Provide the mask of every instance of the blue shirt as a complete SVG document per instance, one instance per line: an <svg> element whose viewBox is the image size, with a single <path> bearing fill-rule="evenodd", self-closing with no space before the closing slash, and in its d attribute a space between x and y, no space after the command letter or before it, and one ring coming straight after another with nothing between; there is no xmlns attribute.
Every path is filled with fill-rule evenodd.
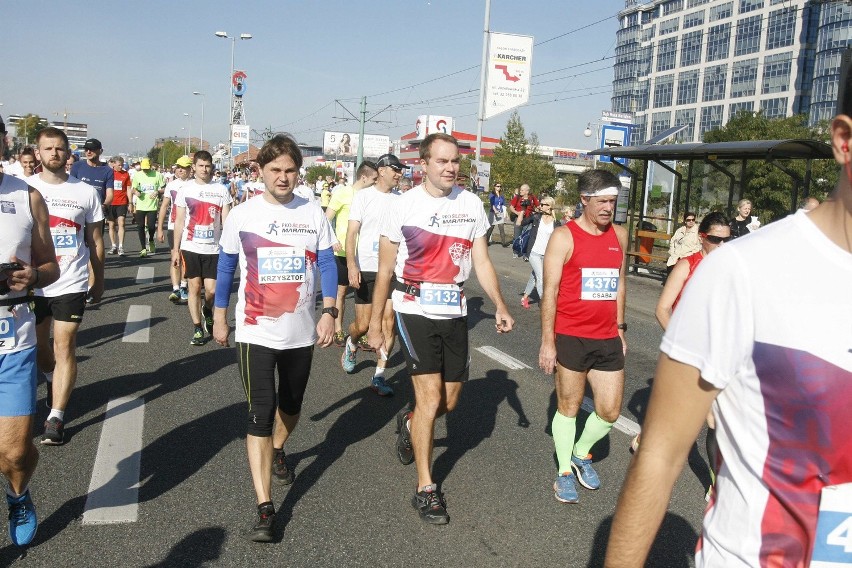
<svg viewBox="0 0 852 568"><path fill-rule="evenodd" d="M497 211L495 212L502 213L505 202L505 198L501 195L496 195L492 193L489 199L491 206Z"/></svg>
<svg viewBox="0 0 852 568"><path fill-rule="evenodd" d="M73 164L70 171L71 175L95 187L102 203L105 201L107 187L113 188L114 182L114 170L106 164L94 167L89 165L86 161L78 161Z"/></svg>

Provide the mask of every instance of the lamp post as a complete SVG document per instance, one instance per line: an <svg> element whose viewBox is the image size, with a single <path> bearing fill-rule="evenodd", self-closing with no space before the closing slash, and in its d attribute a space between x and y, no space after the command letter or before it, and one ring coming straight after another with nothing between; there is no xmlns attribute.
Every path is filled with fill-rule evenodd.
<svg viewBox="0 0 852 568"><path fill-rule="evenodd" d="M136 158L138 158L138 141L140 137L139 136L135 136L130 138L130 140L134 148L133 151L135 155Z"/></svg>
<svg viewBox="0 0 852 568"><path fill-rule="evenodd" d="M592 127L593 123L595 126L595 131L596 139L599 143L600 139L601 127L601 122L589 122L583 132L584 136L588 138L592 136L593 132ZM598 158L596 154L593 158L593 169L597 169Z"/></svg>
<svg viewBox="0 0 852 568"><path fill-rule="evenodd" d="M203 92L193 91L193 95L200 96L202 97L201 112L201 123L200 130L201 146L200 150L204 150L204 136L203 132L204 122L204 116L205 96Z"/></svg>
<svg viewBox="0 0 852 568"><path fill-rule="evenodd" d="M189 154L191 147L191 133L192 117L190 113L183 113L184 116L188 117L189 127L187 134L186 150L184 154Z"/></svg>
<svg viewBox="0 0 852 568"><path fill-rule="evenodd" d="M247 40L252 39L252 35L247 33L242 33L237 36L229 36L225 31L217 31L213 34L218 38L230 39L232 43L231 50L231 62L230 73L228 81L229 87L228 91L229 101L229 107L228 130L227 136L228 142L228 163L231 164L232 155L231 140L232 136L233 112L232 80L234 72L234 57L235 45L237 37L242 40Z"/></svg>

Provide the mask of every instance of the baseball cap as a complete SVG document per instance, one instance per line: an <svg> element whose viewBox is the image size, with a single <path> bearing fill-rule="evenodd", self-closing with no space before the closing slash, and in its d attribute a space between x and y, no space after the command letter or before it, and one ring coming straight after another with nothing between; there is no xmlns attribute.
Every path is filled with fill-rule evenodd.
<svg viewBox="0 0 852 568"><path fill-rule="evenodd" d="M184 155L185 156L182 156L176 160L175 165L185 168L189 167L192 165L192 161L188 156Z"/></svg>
<svg viewBox="0 0 852 568"><path fill-rule="evenodd" d="M146 158L143 158L140 163L140 165L141 169L146 170L151 169L151 164L150 159Z"/></svg>
<svg viewBox="0 0 852 568"><path fill-rule="evenodd" d="M395 170L400 171L409 167L401 163L395 155L391 154L384 154L377 160L376 164L376 168L385 167L390 167Z"/></svg>
<svg viewBox="0 0 852 568"><path fill-rule="evenodd" d="M96 139L92 138L85 141L84 148L86 150L91 150L95 151L102 150L102 145L100 141Z"/></svg>

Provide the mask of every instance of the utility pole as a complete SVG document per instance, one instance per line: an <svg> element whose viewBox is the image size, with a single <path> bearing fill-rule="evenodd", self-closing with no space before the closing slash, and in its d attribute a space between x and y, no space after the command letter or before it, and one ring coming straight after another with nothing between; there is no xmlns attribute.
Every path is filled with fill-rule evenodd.
<svg viewBox="0 0 852 568"><path fill-rule="evenodd" d="M366 96L362 96L359 117L354 114L341 104L339 100L335 102L341 106L352 118L342 117L332 117L341 120L355 120L359 121L359 140L355 166L356 170L359 164L363 161L363 154L365 131L365 126L366 122L381 123L390 123L390 121L384 121L372 120L377 116L383 112L391 108L391 104L385 107L371 116L367 118Z"/></svg>
<svg viewBox="0 0 852 568"><path fill-rule="evenodd" d="M490 0L486 0L485 5L485 11L481 67L480 90L479 97L479 113L477 123L477 137L475 159L479 161L481 154L482 134L485 110L485 97L486 81L488 66L488 51L490 20Z"/></svg>

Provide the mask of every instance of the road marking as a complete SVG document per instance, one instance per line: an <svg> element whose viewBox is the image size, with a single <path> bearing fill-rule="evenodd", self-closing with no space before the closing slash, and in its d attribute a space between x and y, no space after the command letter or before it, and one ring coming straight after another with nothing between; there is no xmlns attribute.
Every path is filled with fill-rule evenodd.
<svg viewBox="0 0 852 568"><path fill-rule="evenodd" d="M477 347L476 350L508 368L512 370L530 369L532 368L519 360L507 354L492 346L484 346L480 347Z"/></svg>
<svg viewBox="0 0 852 568"><path fill-rule="evenodd" d="M150 338L150 321L152 310L151 306L147 305L131 305L128 310L123 338L121 342L148 343Z"/></svg>
<svg viewBox="0 0 852 568"><path fill-rule="evenodd" d="M144 398L122 397L109 401L106 411L83 516L83 524L107 524L136 522L138 518L138 499L144 413Z"/></svg>
<svg viewBox="0 0 852 568"><path fill-rule="evenodd" d="M138 268L136 280L136 284L152 284L154 280L155 271L154 267L143 266Z"/></svg>
<svg viewBox="0 0 852 568"><path fill-rule="evenodd" d="M642 428L634 421L621 415L620 415L614 424L614 428L631 436L639 434ZM584 397L581 407L591 414L594 410L594 401L588 397Z"/></svg>

